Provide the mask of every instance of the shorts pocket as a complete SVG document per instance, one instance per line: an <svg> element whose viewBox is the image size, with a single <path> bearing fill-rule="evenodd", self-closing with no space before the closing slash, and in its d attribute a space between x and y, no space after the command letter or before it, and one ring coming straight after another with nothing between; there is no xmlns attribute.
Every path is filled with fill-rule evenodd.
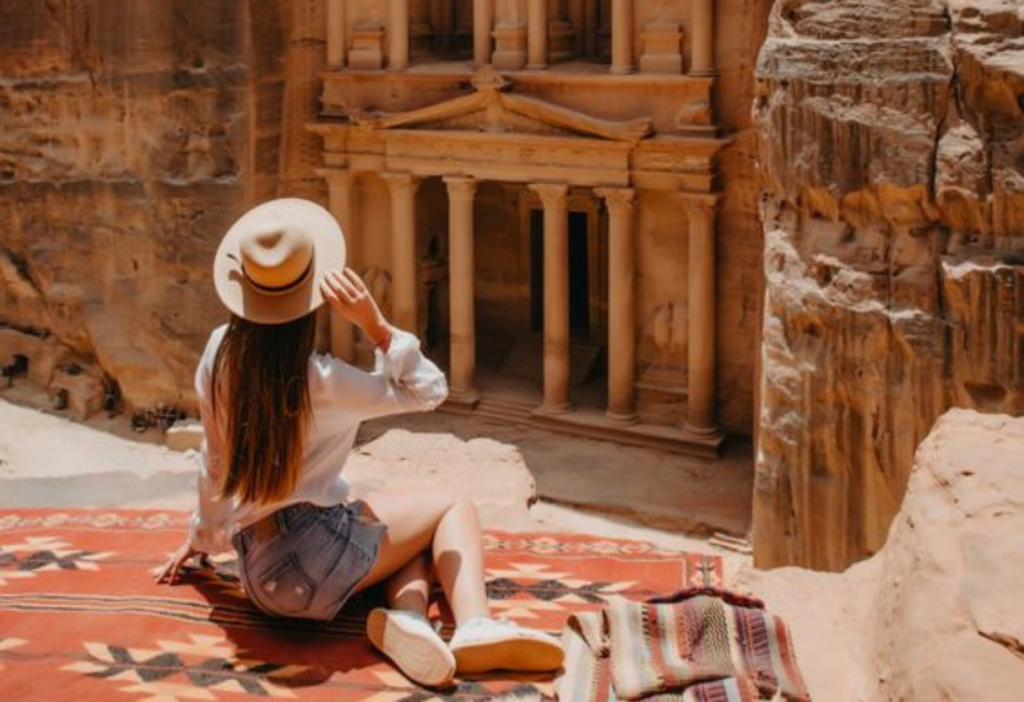
<svg viewBox="0 0 1024 702"><path fill-rule="evenodd" d="M263 607L272 613L293 616L301 615L308 610L315 594L315 584L302 567L294 551L290 551L281 560L257 578L256 586L258 593L255 598Z"/></svg>

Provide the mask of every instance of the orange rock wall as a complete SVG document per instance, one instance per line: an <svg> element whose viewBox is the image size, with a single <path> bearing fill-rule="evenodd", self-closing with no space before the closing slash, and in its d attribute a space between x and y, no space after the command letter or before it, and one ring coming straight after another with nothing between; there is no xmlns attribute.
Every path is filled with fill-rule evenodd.
<svg viewBox="0 0 1024 702"><path fill-rule="evenodd" d="M1024 413L1024 187L1020 163L1024 63L1019 12L1010 1L966 2L958 0L839 0L828 3L779 0L771 14L769 36L758 57L756 110L762 170L769 193L763 204L765 303L754 514L755 560L761 566L792 564L838 570L879 549L903 497L915 449L937 418L951 405L1016 415Z"/></svg>
<svg viewBox="0 0 1024 702"><path fill-rule="evenodd" d="M183 6L176 2L6 0L1 2L0 109L5 122L0 134L0 323L7 327L5 353L30 343L36 351L37 365L51 365L54 359L81 364L90 377L116 380L128 405L138 409L162 403L190 405L194 367L210 329L224 317L214 298L208 270L213 251L225 227L253 201L276 192L280 157L282 18L277 3L217 0ZM45 373L32 379L55 392L57 379Z"/></svg>

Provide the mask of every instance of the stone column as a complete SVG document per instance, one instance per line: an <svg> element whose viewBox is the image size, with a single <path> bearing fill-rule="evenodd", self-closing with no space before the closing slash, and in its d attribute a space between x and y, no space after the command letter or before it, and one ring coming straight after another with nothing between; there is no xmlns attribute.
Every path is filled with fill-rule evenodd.
<svg viewBox="0 0 1024 702"><path fill-rule="evenodd" d="M634 213L635 191L629 188L596 188L595 193L604 199L609 213L608 383L608 404L607 415L610 419L625 423L635 423L635 370L634 231Z"/></svg>
<svg viewBox="0 0 1024 702"><path fill-rule="evenodd" d="M475 364L476 356L474 288L474 200L477 182L471 178L460 176L448 176L443 178L447 186L449 201L449 277L450 299L450 375L451 379L450 398L457 402L472 404L479 400L475 384Z"/></svg>
<svg viewBox="0 0 1024 702"><path fill-rule="evenodd" d="M474 0L473 9L474 33L474 61L477 66L487 65L491 63L492 49L492 33L494 26L494 0Z"/></svg>
<svg viewBox="0 0 1024 702"><path fill-rule="evenodd" d="M392 70L403 70L408 66L409 48L409 0L389 0L388 26L387 30L388 42L388 67Z"/></svg>
<svg viewBox="0 0 1024 702"><path fill-rule="evenodd" d="M569 264L567 196L568 188L566 184L531 184L530 188L541 197L544 213L544 398L541 411L549 413L559 413L567 411L570 407L569 383L570 378L569 277Z"/></svg>
<svg viewBox="0 0 1024 702"><path fill-rule="evenodd" d="M356 266L358 247L354 231L354 202L353 193L356 182L356 175L348 170L324 169L318 172L326 179L329 191L329 210L341 226L345 238L347 253L346 258L348 267L358 270ZM330 350L335 357L351 362L355 360L353 325L331 308L330 313Z"/></svg>
<svg viewBox="0 0 1024 702"><path fill-rule="evenodd" d="M548 17L546 0L528 0L528 58L527 69L543 69L547 66L548 44Z"/></svg>
<svg viewBox="0 0 1024 702"><path fill-rule="evenodd" d="M340 69L345 67L346 61L346 23L345 0L327 0L327 67L331 69Z"/></svg>
<svg viewBox="0 0 1024 702"><path fill-rule="evenodd" d="M695 0L691 6L692 29L690 75L715 75L715 70L714 52L715 48L714 25L714 0Z"/></svg>
<svg viewBox="0 0 1024 702"><path fill-rule="evenodd" d="M688 414L686 428L694 434L711 437L719 433L715 421L716 353L716 286L715 225L717 204L714 195L701 198L689 198L684 201L688 214L688 396Z"/></svg>
<svg viewBox="0 0 1024 702"><path fill-rule="evenodd" d="M421 180L407 173L387 173L382 175L389 184L391 204L391 279L392 319L397 326L418 335L417 304L417 269L415 223L415 195Z"/></svg>
<svg viewBox="0 0 1024 702"><path fill-rule="evenodd" d="M634 0L612 0L612 27L611 31L612 53L611 74L627 74L634 71Z"/></svg>

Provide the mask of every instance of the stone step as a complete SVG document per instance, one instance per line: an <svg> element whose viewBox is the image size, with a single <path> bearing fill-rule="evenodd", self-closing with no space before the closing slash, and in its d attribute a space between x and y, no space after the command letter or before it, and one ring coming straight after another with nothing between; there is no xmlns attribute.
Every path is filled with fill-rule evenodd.
<svg viewBox="0 0 1024 702"><path fill-rule="evenodd" d="M475 409L474 415L482 418L505 422L528 423L534 406L520 401L489 396L481 398Z"/></svg>

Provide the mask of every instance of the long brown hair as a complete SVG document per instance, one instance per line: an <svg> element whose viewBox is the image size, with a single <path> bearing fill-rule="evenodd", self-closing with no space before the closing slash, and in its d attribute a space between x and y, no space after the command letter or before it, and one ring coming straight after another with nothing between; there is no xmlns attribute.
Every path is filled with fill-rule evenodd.
<svg viewBox="0 0 1024 702"><path fill-rule="evenodd" d="M211 402L215 407L219 376L223 375L221 388L225 391L226 410L218 414L225 419L222 465L228 466L221 490L221 498L237 495L243 502L267 503L287 496L293 489L300 473L307 421L312 416L308 385L308 361L315 345L316 315L312 313L288 323L268 325L253 323L233 314L215 357L211 374Z"/></svg>

